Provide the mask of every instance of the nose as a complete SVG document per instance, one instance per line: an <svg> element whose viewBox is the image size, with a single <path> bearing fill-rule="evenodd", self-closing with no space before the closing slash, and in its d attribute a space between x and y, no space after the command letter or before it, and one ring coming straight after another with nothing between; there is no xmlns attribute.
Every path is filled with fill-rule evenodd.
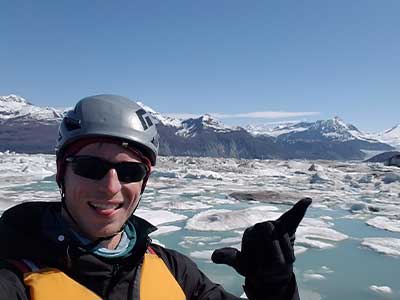
<svg viewBox="0 0 400 300"><path fill-rule="evenodd" d="M118 175L115 169L110 169L106 174L101 180L101 190L107 194L108 195L112 196L119 192L121 189L121 184L118 178Z"/></svg>

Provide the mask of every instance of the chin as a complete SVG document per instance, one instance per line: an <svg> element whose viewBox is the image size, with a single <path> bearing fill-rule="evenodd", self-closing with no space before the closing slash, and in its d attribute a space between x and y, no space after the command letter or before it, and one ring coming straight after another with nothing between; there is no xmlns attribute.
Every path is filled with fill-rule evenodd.
<svg viewBox="0 0 400 300"><path fill-rule="evenodd" d="M114 235L119 232L122 226L122 225L120 226L116 226L94 230L92 230L88 232L90 237L92 237L92 239L96 239L100 238L107 237Z"/></svg>

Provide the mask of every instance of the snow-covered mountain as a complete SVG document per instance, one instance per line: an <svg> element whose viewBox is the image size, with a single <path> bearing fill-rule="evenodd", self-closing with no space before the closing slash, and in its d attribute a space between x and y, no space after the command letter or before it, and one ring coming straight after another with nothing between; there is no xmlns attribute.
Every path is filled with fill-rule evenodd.
<svg viewBox="0 0 400 300"><path fill-rule="evenodd" d="M228 133L226 132L241 130L241 128L233 126L228 126L224 124L209 114L205 114L195 118L181 119L163 115L157 112L153 109L151 107L147 106L141 102L136 102L141 106L148 112L152 115L153 119L155 119L156 123L161 124L164 126L177 128L177 130L175 134L179 136L187 138L194 137L201 131L209 129L215 132L222 133Z"/></svg>
<svg viewBox="0 0 400 300"><path fill-rule="evenodd" d="M278 126L271 128L259 126L247 126L246 129L249 129L252 134L259 135L267 135L275 137L288 138L295 136L302 138L306 136L310 139L317 139L319 140L323 138L329 139L333 141L345 141L357 139L374 141L357 129L354 125L345 123L340 117L335 117L327 120L319 120L315 122L303 122L282 124Z"/></svg>
<svg viewBox="0 0 400 300"><path fill-rule="evenodd" d="M277 141L285 143L294 144L299 148L305 144L313 144L318 153L323 150L317 147L321 145L325 146L330 145L337 148L332 155L336 155L339 150L345 152L350 149L357 149L362 150L366 153L370 153L367 151L388 151L393 149L386 144L362 132L352 124L348 124L338 117L326 120L320 120L313 122L301 122L293 124L284 124L263 132L258 132L258 134L263 134L271 137L275 137ZM330 151L328 146L328 151Z"/></svg>
<svg viewBox="0 0 400 300"><path fill-rule="evenodd" d="M355 126L347 124L337 117L327 120L280 125L262 134L262 130L258 130L257 135L250 127L246 128L227 126L210 115L206 114L197 118L191 118L183 120L165 116L142 103L138 103L152 115L160 134L160 153L166 155L211 156L220 157L289 159L293 158L324 159L363 159L366 155L360 150L368 150L385 151L392 150L392 147L364 135ZM26 100L16 95L0 96L0 151L11 150L22 152L29 152L54 153L54 147L58 125L65 111L67 111L48 107L38 107L33 105ZM388 134L394 134L395 130L391 130Z"/></svg>
<svg viewBox="0 0 400 300"><path fill-rule="evenodd" d="M247 131L256 136L260 135L264 135L268 136L277 137L284 134L304 131L310 128L314 123L308 122L298 122L292 123L286 123L280 124L276 126L272 126L267 124L252 125L248 125L245 127Z"/></svg>
<svg viewBox="0 0 400 300"><path fill-rule="evenodd" d="M382 142L390 145L398 149L400 149L400 124L398 124L393 127L380 133L374 134L370 134L369 136Z"/></svg>
<svg viewBox="0 0 400 300"><path fill-rule="evenodd" d="M165 126L180 127L181 125L182 120L180 119L167 116L164 116L150 107L139 101L136 102L145 110L150 113L152 117L156 124L159 123L163 124Z"/></svg>
<svg viewBox="0 0 400 300"><path fill-rule="evenodd" d="M63 116L64 110L57 109L49 107L41 107L35 106L29 102L25 99L19 96L11 94L7 96L0 96L0 121L3 121L13 119L16 121L25 121L33 120L45 122L48 122L60 120Z"/></svg>
<svg viewBox="0 0 400 300"><path fill-rule="evenodd" d="M217 133L225 133L238 130L238 128L236 127L227 126L222 123L208 114L204 114L198 118L192 118L184 120L181 123L176 134L183 137L195 137L200 131L209 129Z"/></svg>

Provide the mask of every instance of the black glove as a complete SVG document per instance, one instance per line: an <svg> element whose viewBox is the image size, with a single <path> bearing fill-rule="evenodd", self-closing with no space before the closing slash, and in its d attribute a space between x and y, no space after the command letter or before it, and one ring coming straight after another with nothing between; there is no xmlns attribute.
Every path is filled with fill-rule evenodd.
<svg viewBox="0 0 400 300"><path fill-rule="evenodd" d="M212 255L212 262L219 264L226 264L234 268L237 272L245 277L245 291L249 299L265 299L265 293L276 294L281 294L291 281L293 274L293 263L295 259L293 247L295 232L305 214L308 207L312 202L311 198L304 198L297 202L294 206L275 221L267 221L255 224L245 230L242 240L241 251L231 247L228 247L215 250Z"/></svg>

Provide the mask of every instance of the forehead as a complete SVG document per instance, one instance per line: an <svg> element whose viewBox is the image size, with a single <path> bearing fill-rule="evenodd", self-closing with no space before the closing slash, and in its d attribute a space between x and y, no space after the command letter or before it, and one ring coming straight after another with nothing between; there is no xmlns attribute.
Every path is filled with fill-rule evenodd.
<svg viewBox="0 0 400 300"><path fill-rule="evenodd" d="M141 160L135 153L131 151L127 148L121 145L113 143L101 142L96 142L87 145L80 149L75 155L91 155L105 158L111 160L121 158L132 158L130 159Z"/></svg>

